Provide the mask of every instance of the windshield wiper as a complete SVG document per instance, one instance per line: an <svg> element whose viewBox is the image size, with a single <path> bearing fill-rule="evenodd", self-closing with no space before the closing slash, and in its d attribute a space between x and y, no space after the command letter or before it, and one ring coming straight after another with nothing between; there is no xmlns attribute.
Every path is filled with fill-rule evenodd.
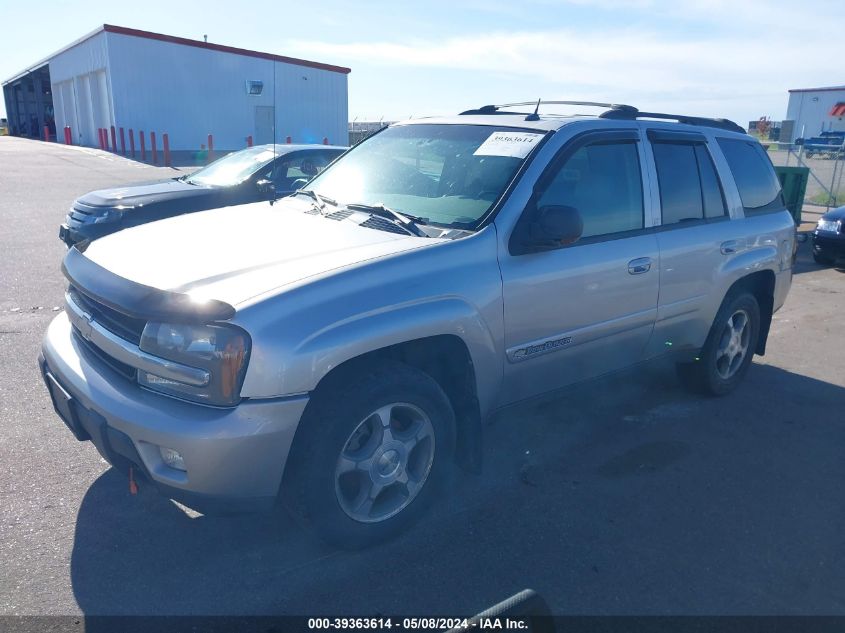
<svg viewBox="0 0 845 633"><path fill-rule="evenodd" d="M409 216L394 210L380 203L373 205L361 203L352 203L344 205L349 209L365 211L391 221L405 230L410 234L420 237L431 237L419 228L418 224L426 224L426 219L413 216Z"/></svg>
<svg viewBox="0 0 845 633"><path fill-rule="evenodd" d="M300 194L308 196L314 201L314 206L321 215L325 215L325 210L326 202L337 207L337 202L331 198L319 194L312 190L300 189L295 192L295 196Z"/></svg>

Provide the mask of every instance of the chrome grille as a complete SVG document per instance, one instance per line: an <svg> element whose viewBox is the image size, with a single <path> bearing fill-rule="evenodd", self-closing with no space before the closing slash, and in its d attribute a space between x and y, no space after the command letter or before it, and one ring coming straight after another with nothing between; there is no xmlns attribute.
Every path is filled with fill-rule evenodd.
<svg viewBox="0 0 845 633"><path fill-rule="evenodd" d="M74 302L87 313L91 315L92 319L102 325L105 329L122 338L137 345L141 342L141 335L146 324L145 320L131 317L115 310L89 297L72 286L70 286L69 293Z"/></svg>
<svg viewBox="0 0 845 633"><path fill-rule="evenodd" d="M133 367L116 359L108 354L88 340L84 338L74 325L73 330L77 340L81 345L85 352L99 360L124 377L131 380L135 380L138 371Z"/></svg>

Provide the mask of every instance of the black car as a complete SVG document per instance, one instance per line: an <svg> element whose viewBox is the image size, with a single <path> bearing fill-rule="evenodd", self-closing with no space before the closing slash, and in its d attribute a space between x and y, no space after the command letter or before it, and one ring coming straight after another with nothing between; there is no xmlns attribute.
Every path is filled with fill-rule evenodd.
<svg viewBox="0 0 845 633"><path fill-rule="evenodd" d="M173 179L91 192L75 200L59 232L59 237L69 246L88 239L95 239L122 229L169 217L198 211L259 201L287 195L303 185L347 149L335 146L286 144L256 146L229 154L189 175Z"/></svg>
<svg viewBox="0 0 845 633"><path fill-rule="evenodd" d="M827 212L821 217L813 234L813 258L818 264L833 265L837 258L845 256L845 205Z"/></svg>

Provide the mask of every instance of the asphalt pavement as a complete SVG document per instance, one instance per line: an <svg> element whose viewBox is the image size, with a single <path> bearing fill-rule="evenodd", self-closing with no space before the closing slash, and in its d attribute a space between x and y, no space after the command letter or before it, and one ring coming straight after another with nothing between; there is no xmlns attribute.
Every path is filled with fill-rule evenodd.
<svg viewBox="0 0 845 633"><path fill-rule="evenodd" d="M72 200L90 189L180 175L178 170L146 166L99 151L0 137L0 516L0 615L49 614L335 614L472 614L528 586L545 596L555 614L601 615L610 614L845 614L845 495L845 347L842 324L845 313L845 270L815 266L803 245L788 303L774 318L766 357L757 357L742 387L732 395L716 399L690 395L679 386L670 367L654 366L599 381L499 413L486 429L484 474L458 476L440 505L406 535L365 552L347 553L322 545L280 512L266 516L208 517L189 513L145 488L130 496L126 478L110 468L89 443L76 442L54 413L36 367L40 338L62 300L64 284L59 268L64 249L57 238L58 226Z"/></svg>

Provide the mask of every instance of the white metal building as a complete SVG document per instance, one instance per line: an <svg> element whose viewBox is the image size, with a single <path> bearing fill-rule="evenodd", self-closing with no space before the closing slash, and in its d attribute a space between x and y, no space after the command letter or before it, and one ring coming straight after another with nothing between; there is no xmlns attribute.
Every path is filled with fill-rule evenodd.
<svg viewBox="0 0 845 633"><path fill-rule="evenodd" d="M74 144L98 146L98 128L125 128L125 132L167 134L172 150L196 150L206 143L210 133L216 150L241 149L250 135L256 145L269 142L320 143L325 138L331 144L347 144L348 99L347 84L348 68L110 25L105 25L2 83L11 133L42 138L45 125L62 140L64 126L70 126Z"/></svg>
<svg viewBox="0 0 845 633"><path fill-rule="evenodd" d="M807 138L817 136L822 132L831 131L845 131L845 86L826 87L805 89L794 89L789 91L789 99L786 120L793 122L791 138L780 140L792 142L798 138Z"/></svg>

